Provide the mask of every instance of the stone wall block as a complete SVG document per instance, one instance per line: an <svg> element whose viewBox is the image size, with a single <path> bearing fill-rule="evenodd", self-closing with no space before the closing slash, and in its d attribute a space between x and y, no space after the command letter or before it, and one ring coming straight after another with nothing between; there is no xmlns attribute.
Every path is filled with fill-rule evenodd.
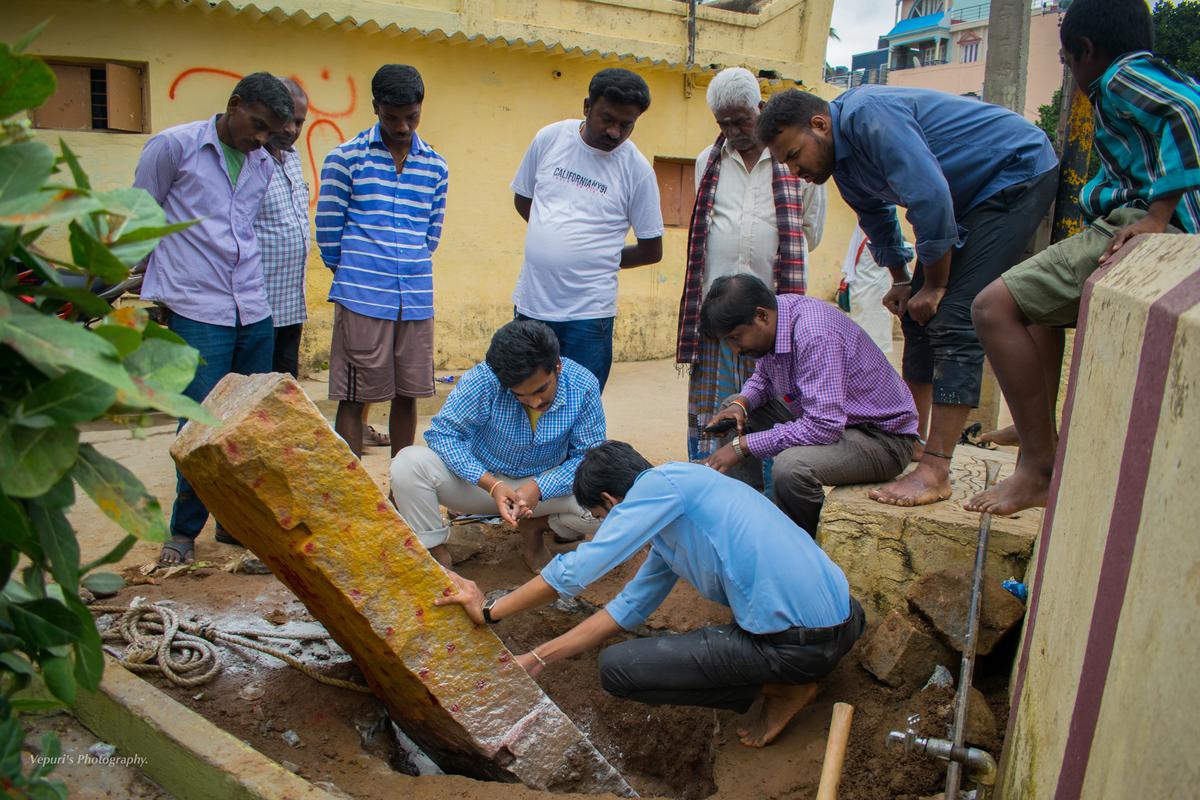
<svg viewBox="0 0 1200 800"><path fill-rule="evenodd" d="M924 685L939 663L953 669L959 658L919 621L894 608L876 628L860 651L861 664L878 679L889 686L913 690Z"/></svg>

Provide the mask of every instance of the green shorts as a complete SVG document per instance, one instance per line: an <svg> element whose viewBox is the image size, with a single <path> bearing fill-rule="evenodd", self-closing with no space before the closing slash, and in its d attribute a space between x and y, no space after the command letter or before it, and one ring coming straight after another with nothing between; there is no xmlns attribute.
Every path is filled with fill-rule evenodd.
<svg viewBox="0 0 1200 800"><path fill-rule="evenodd" d="M1116 231L1138 221L1148 214L1145 210L1133 208L1118 208L1102 218L1097 218L1081 232L1056 243L1029 259L1013 267L1000 277L1023 314L1034 324L1055 327L1070 326L1076 324L1084 283L1099 267L1099 259L1111 242ZM1175 228L1168 226L1168 232L1178 232Z"/></svg>

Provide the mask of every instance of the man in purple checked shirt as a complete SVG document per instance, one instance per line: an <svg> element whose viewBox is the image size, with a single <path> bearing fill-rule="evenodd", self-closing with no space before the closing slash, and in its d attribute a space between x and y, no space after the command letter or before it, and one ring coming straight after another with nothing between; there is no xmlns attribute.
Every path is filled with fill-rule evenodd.
<svg viewBox="0 0 1200 800"><path fill-rule="evenodd" d="M711 455L704 463L724 473L746 458L774 458L773 480L776 504L798 525L814 536L825 496L823 487L890 480L900 474L909 463L917 438L917 411L910 391L869 335L833 305L802 295L775 296L758 278L743 273L715 280L700 311L702 332L727 343L732 350L758 359L753 375L711 422L734 419L738 435Z"/></svg>
<svg viewBox="0 0 1200 800"><path fill-rule="evenodd" d="M169 312L168 327L198 351L203 359L184 394L199 403L226 373L254 374L271 371L274 333L254 223L276 165L264 148L269 137L293 123L293 102L289 90L274 76L261 72L246 76L234 88L225 112L204 120L179 125L157 133L146 142L136 168L134 186L150 192L171 222L198 220L195 224L162 240L150 255L141 296L164 306ZM177 471L177 494L171 518L171 538L163 547L158 563L165 565L192 562L195 540L208 520L208 511L185 479Z"/></svg>

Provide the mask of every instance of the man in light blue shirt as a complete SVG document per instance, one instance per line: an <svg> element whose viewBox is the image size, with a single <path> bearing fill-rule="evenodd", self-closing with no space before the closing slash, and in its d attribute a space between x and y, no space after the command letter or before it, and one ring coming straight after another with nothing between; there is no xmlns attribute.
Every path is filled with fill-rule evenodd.
<svg viewBox="0 0 1200 800"><path fill-rule="evenodd" d="M651 704L697 705L746 712L760 695L764 699L754 719L738 733L746 746L768 745L816 694L816 682L832 670L861 634L865 623L861 606L850 595L846 577L807 534L753 488L700 464L672 463L654 468L627 443L609 441L589 451L575 472L575 500L603 521L593 540L555 558L532 580L510 594L486 603L476 584L450 573L459 591L436 604L460 603L476 623L491 622L563 597L573 597L648 544L651 551L636 575L605 608L568 632L516 658L534 678L548 664L595 647L620 631L636 629L662 603L680 576L708 599L731 607L735 622L678 635L632 639L606 648L600 655L600 680L607 692Z"/></svg>
<svg viewBox="0 0 1200 800"><path fill-rule="evenodd" d="M919 436L927 441L912 455L919 467L868 494L879 502L914 507L950 497L949 465L971 407L979 405L984 353L970 315L975 295L1019 261L1057 190L1056 156L1045 134L1025 118L998 106L933 90L872 85L855 88L828 102L809 92L793 90L773 96L760 116L758 134L776 159L787 164L796 175L820 184L832 177L846 202L855 210L876 262L891 271L893 283L882 303L901 319L905 342L902 373L914 397L920 418ZM910 276L896 209L903 206L916 235L917 267Z"/></svg>
<svg viewBox="0 0 1200 800"><path fill-rule="evenodd" d="M397 510L436 559L448 567L451 562L445 543L449 532L438 505L469 514L498 514L523 533L525 563L536 573L551 558L543 536L552 531L559 540L577 540L594 531L599 524L571 497L575 471L585 452L605 439L605 422L598 381L588 369L559 355L559 341L549 326L537 321L512 321L496 331L483 363L469 370L458 383L424 435L429 447L411 446L397 453L391 468L391 484Z"/></svg>

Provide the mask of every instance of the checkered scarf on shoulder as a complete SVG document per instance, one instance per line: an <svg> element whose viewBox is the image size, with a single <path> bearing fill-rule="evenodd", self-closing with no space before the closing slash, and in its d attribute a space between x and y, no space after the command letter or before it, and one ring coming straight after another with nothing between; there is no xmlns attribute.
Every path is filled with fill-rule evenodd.
<svg viewBox="0 0 1200 800"><path fill-rule="evenodd" d="M725 137L720 134L714 143L698 188L690 226L687 253L687 265L679 312L676 363L681 364L695 364L699 357L699 313L703 297L703 277L708 234ZM801 179L794 177L786 166L772 159L773 175L773 191L776 208L779 244L774 267L775 293L780 294L804 294L806 290L806 268L803 244Z"/></svg>

